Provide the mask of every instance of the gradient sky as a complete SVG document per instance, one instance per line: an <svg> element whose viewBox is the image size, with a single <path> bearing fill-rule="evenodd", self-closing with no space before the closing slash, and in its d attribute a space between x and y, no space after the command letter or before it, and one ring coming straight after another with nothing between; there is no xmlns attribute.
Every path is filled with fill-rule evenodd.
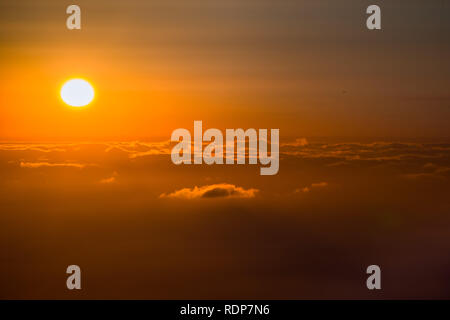
<svg viewBox="0 0 450 320"><path fill-rule="evenodd" d="M281 137L349 137L353 139L368 137L422 138L440 139L449 137L450 96L448 92L450 78L448 1L376 1L382 8L382 31L370 32L365 27L365 8L374 1L226 1L136 1L77 1L82 10L82 31L68 31L65 26L65 9L72 1L0 1L0 139L4 141L121 140L168 138L173 130L180 127L191 128L194 120L203 120L206 127L229 128L245 127L262 128L281 128ZM64 80L78 76L89 79L97 91L96 102L82 110L75 110L64 105L59 98L59 90Z"/></svg>
<svg viewBox="0 0 450 320"><path fill-rule="evenodd" d="M76 0L82 9L82 31L67 31L65 10L73 1L0 1L0 299L44 298L237 299L360 298L449 298L450 260L450 124L450 59L450 1L316 0L305 1L231 0L177 0L138 1ZM176 165L171 161L169 136L177 128L193 129L193 120L203 120L203 128L280 128L280 170L276 176L260 176L260 165ZM72 108L62 103L59 92L63 82L78 76L91 81L97 93L94 103L84 108ZM366 30L366 6L375 3L382 7L382 31ZM382 267L382 291L366 290L366 267L375 263ZM66 290L66 268L73 263L82 267L82 290Z"/></svg>

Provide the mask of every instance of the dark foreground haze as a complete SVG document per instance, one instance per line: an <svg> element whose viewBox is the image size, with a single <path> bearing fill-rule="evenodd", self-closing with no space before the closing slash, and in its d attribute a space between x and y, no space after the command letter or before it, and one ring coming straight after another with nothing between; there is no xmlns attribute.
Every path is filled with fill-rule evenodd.
<svg viewBox="0 0 450 320"><path fill-rule="evenodd" d="M227 166L175 166L170 160L170 147L168 143L28 144L0 144L0 298L114 298L165 299L262 298L266 299L327 298L450 298L450 199L450 143L403 143L399 142L343 143L308 142L305 138L280 145L280 174L269 179L259 175L259 165ZM382 291L372 292L366 289L366 267L372 264L380 265L382 272ZM82 291L67 291L65 269L72 264L80 265L82 272Z"/></svg>

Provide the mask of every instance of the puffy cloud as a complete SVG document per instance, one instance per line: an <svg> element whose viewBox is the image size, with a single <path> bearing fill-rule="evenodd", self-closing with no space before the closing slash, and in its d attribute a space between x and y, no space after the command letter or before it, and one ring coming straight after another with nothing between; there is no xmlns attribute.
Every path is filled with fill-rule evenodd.
<svg viewBox="0 0 450 320"><path fill-rule="evenodd" d="M172 198L187 199L210 198L253 198L259 190L251 188L252 189L245 189L241 187L238 187L232 184L220 183L222 184L216 184L199 187L195 186L194 188L184 188L168 194L163 193L159 196L162 198Z"/></svg>

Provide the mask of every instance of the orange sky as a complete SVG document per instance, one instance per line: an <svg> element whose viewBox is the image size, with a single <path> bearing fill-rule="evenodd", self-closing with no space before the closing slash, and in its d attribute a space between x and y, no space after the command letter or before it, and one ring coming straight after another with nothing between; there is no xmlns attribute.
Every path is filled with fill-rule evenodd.
<svg viewBox="0 0 450 320"><path fill-rule="evenodd" d="M438 4L430 4L422 11L412 5L407 8L398 4L386 5L383 15L384 29L380 32L368 32L364 26L364 3L323 1L298 1L275 4L270 1L251 2L231 1L224 3L205 1L127 1L126 5L107 1L77 1L82 9L82 31L68 31L65 26L67 2L39 1L3 2L0 6L1 59L0 64L0 141L57 140L122 140L168 138L173 130L180 127L192 128L193 120L203 120L206 127L227 128L245 127L262 128L280 128L282 137L324 136L363 137L441 138L450 136L447 121L450 115L448 89L449 79L448 42L442 30L449 27ZM64 81L77 76L90 80L96 89L96 101L85 109L75 110L64 105L59 98L59 89ZM405 12L423 22L405 21Z"/></svg>

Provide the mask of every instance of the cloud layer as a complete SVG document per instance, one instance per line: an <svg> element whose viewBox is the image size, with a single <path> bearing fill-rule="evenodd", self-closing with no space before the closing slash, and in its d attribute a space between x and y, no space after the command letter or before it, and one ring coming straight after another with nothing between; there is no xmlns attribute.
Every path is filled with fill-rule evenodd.
<svg viewBox="0 0 450 320"><path fill-rule="evenodd" d="M59 163L41 162L20 162L20 167L25 168L31 168L50 167L70 167L77 168L81 169L86 167L87 165L86 164L76 163L69 163L71 162L63 163Z"/></svg>
<svg viewBox="0 0 450 320"><path fill-rule="evenodd" d="M259 190L251 188L252 189L245 189L241 187L238 187L232 184L223 183L219 184L216 184L199 187L195 186L194 188L184 188L168 194L163 193L159 196L162 198L192 199L205 198L254 198Z"/></svg>

